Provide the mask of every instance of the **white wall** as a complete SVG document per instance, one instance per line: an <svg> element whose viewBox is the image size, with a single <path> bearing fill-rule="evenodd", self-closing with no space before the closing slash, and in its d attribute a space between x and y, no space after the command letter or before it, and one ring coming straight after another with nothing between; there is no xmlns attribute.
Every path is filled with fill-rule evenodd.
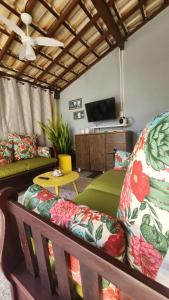
<svg viewBox="0 0 169 300"><path fill-rule="evenodd" d="M126 44L124 56L125 66L125 98L126 116L130 117L133 123L130 128L136 131L140 131L150 119L158 113L169 110L169 8L168 8L129 38ZM64 120L68 122L72 129L73 133L80 133L81 129L92 126L92 123L88 123L86 115L84 120L73 120L73 111L68 109L68 101L78 98L82 98L83 104L83 109L85 110L84 103L110 97L115 96L117 105L119 108L119 75L118 48L107 56L62 92L59 102L59 111L63 114Z"/></svg>

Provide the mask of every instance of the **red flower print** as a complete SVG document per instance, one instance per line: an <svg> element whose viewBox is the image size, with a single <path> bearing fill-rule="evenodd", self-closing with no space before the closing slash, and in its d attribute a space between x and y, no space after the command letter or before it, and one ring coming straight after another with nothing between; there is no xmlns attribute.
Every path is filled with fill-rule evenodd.
<svg viewBox="0 0 169 300"><path fill-rule="evenodd" d="M77 205L70 201L67 201L62 199L55 204L50 211L51 215L51 221L56 224L63 227L68 223L68 221L74 220L73 219L75 215L78 211L79 210Z"/></svg>
<svg viewBox="0 0 169 300"><path fill-rule="evenodd" d="M70 259L71 271L76 272L80 272L80 266L79 261L76 257L72 256L70 256Z"/></svg>
<svg viewBox="0 0 169 300"><path fill-rule="evenodd" d="M130 178L130 183L133 194L134 194L139 202L141 202L144 200L145 196L147 196L150 192L149 177L145 174L142 171L142 166L141 161L135 161L133 164L131 177Z"/></svg>
<svg viewBox="0 0 169 300"><path fill-rule="evenodd" d="M143 147L145 143L147 138L148 130L146 127L142 132L140 136L138 141L134 150L134 153L138 152L136 151L139 150L143 149Z"/></svg>
<svg viewBox="0 0 169 300"><path fill-rule="evenodd" d="M103 250L107 253L112 256L117 257L124 253L125 249L125 242L123 229L119 227L119 231L115 234L111 235L104 245Z"/></svg>
<svg viewBox="0 0 169 300"><path fill-rule="evenodd" d="M131 238L131 248L129 252L133 257L134 259L134 264L135 264L141 267L141 270L143 274L153 279L155 279L157 275L157 273L163 260L163 258L159 251L155 249L153 245L148 243L144 240L142 236L140 238L136 236Z"/></svg>
<svg viewBox="0 0 169 300"><path fill-rule="evenodd" d="M82 208L80 209L79 214L83 214L83 216L81 220L82 221L84 221L89 220L87 221L100 220L101 218L101 216L99 212L89 209L91 208L85 207L87 208Z"/></svg>
<svg viewBox="0 0 169 300"><path fill-rule="evenodd" d="M102 297L100 297L104 300L120 300L120 293L119 289L114 287L115 288L111 287L109 287L107 288L102 290Z"/></svg>
<svg viewBox="0 0 169 300"><path fill-rule="evenodd" d="M41 191L37 194L37 198L42 201L48 201L54 198L53 194L52 194L47 190L43 190Z"/></svg>
<svg viewBox="0 0 169 300"><path fill-rule="evenodd" d="M130 176L129 172L127 172L125 177L122 190L121 195L120 202L119 206L122 212L126 209L125 208L129 207L131 202L131 193L130 180Z"/></svg>

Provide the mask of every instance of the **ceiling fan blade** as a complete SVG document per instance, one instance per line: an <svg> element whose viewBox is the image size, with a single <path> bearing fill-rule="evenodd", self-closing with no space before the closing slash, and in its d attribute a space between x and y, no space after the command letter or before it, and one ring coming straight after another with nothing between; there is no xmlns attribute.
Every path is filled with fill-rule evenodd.
<svg viewBox="0 0 169 300"><path fill-rule="evenodd" d="M19 59L22 60L26 57L26 46L24 45L23 44L20 48L19 55Z"/></svg>
<svg viewBox="0 0 169 300"><path fill-rule="evenodd" d="M32 47L29 43L26 43L24 44L25 48L25 57L26 59L31 61L36 60L36 56L34 51Z"/></svg>
<svg viewBox="0 0 169 300"><path fill-rule="evenodd" d="M0 13L0 21L2 21L6 26L7 24L7 26L10 30L15 32L16 33L21 36L25 36L25 35L24 31L19 28L14 22L8 19L2 15Z"/></svg>
<svg viewBox="0 0 169 300"><path fill-rule="evenodd" d="M64 47L64 44L61 42L53 38L42 37L38 37L34 39L35 43L38 45L43 46L47 46L60 47Z"/></svg>

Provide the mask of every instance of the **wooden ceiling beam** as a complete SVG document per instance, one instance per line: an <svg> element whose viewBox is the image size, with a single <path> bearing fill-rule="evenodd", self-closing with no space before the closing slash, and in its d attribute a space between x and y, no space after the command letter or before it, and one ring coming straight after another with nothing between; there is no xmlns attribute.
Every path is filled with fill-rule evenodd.
<svg viewBox="0 0 169 300"><path fill-rule="evenodd" d="M53 62L53 59L52 58L41 51L40 50L39 54L48 60L52 62ZM9 36L10 36L10 33L5 30L1 28L0 27L0 32L1 32L6 35ZM38 65L34 64L31 61L30 65L36 68L42 69L40 70L43 71L44 71L44 69L39 67ZM55 64L65 69L67 69L69 68L64 65L58 62ZM21 44L21 40L16 36L14 39L16 41ZM48 71L47 73L46 71L46 73L51 75L55 77L56 77L58 76L53 73ZM77 73L73 71L70 71L75 75L77 75ZM10 53L8 49L7 51L8 55L10 55L11 51ZM17 59L18 59L17 55L16 58Z"/></svg>
<svg viewBox="0 0 169 300"><path fill-rule="evenodd" d="M75 43L77 41L89 30L92 25L92 23L90 20L81 30L70 42L62 51L53 61L52 63L47 66L46 70L49 71L54 65L56 63L67 53L67 51L71 49ZM45 71L41 73L38 78L35 79L35 83L36 82L44 76L45 72ZM99 17L99 16L97 13L94 17L94 19L98 19Z"/></svg>
<svg viewBox="0 0 169 300"><path fill-rule="evenodd" d="M70 14L77 4L78 4L79 0L73 0L71 3L64 11L60 16L59 18L54 21L48 30L46 36L48 37L52 37L56 32L61 25ZM21 69L19 73L18 74L19 77L25 69L26 69L29 64L29 61L27 61ZM38 55L40 50L44 47L43 46L39 46L35 51L36 55Z"/></svg>
<svg viewBox="0 0 169 300"><path fill-rule="evenodd" d="M127 21L125 20L132 16L132 14L133 14L138 10L140 9L140 3L137 4L123 16L122 15L121 20L122 22ZM142 0L142 5L145 5L148 0Z"/></svg>
<svg viewBox="0 0 169 300"><path fill-rule="evenodd" d="M11 35L10 36L4 46L0 53L0 61L1 61L12 43L16 35L16 33L12 31ZM36 3L36 0L32 0L30 1L28 0L25 8L25 12L30 13L34 7ZM20 28L23 24L21 19L19 19L19 22L18 20L17 24ZM6 2L0 1L1 4L5 6L6 6L5 3Z"/></svg>
<svg viewBox="0 0 169 300"><path fill-rule="evenodd" d="M31 61L30 66L31 66L36 69L40 70L41 71L45 70L44 69L40 67L32 62ZM18 59L18 58L15 54L8 50L7 49L7 53L6 54L16 59L17 61ZM48 74L58 79L60 79L57 75L50 72L45 72ZM27 73L23 73L23 76L27 76L33 79L35 78L33 77L32 77L28 74ZM16 71L11 68L11 70L9 67L9 70L14 71ZM44 81L40 80L40 82L44 83ZM69 81L65 80L63 81L67 82ZM77 75L77 73L73 74L76 75ZM17 71L16 72L17 74Z"/></svg>
<svg viewBox="0 0 169 300"><path fill-rule="evenodd" d="M133 30L128 34L128 37L132 36L135 32L141 28L147 23L155 17L161 12L169 6L169 1L167 0L167 2L163 2L165 3L157 10L148 17L147 17L145 21L144 21L140 24Z"/></svg>
<svg viewBox="0 0 169 300"><path fill-rule="evenodd" d="M60 88L60 92L64 90L66 88L81 76L86 72L98 62L102 59L108 54L115 48L118 46L116 45L114 46L113 47L108 49L106 52L101 55L100 55L99 59L98 59L90 64L87 69L84 70L80 73L79 73L77 77L72 79L73 80L70 80L68 84L67 84L62 88Z"/></svg>
<svg viewBox="0 0 169 300"><path fill-rule="evenodd" d="M122 21L121 20L120 14L119 13L116 7L115 2L114 0L109 0L108 5L110 7L112 7L118 19L118 21L122 28L126 37L127 37L128 32L127 31Z"/></svg>
<svg viewBox="0 0 169 300"><path fill-rule="evenodd" d="M137 0L139 1L140 9L142 16L144 22L146 18L146 16L144 10L144 5L143 0Z"/></svg>
<svg viewBox="0 0 169 300"><path fill-rule="evenodd" d="M59 18L59 14L44 0L39 0L42 5L48 10L49 10L51 14L52 14L57 18ZM76 32L64 19L63 24L66 28L67 30L71 32L72 35L76 36ZM89 47L87 43L84 41L83 40L81 37L79 40L84 46L88 48ZM93 51L93 54L97 57L98 57L97 53Z"/></svg>
<svg viewBox="0 0 169 300"><path fill-rule="evenodd" d="M35 85L34 83L28 80L22 78L18 78L17 81L24 82L25 84L25 82L30 84L31 85L35 87L39 87L43 89L49 89L51 91L55 92L58 90L48 87L50 86L45 86L38 84ZM8 77L6 78L10 77L15 79L16 81L16 79L15 75L9 74L5 72L1 71L0 72L0 76L3 77Z"/></svg>
<svg viewBox="0 0 169 300"><path fill-rule="evenodd" d="M117 44L120 49L124 49L124 38L121 33L107 5L103 0L91 0L93 4L98 12L101 18L102 18L108 29L110 31L114 38Z"/></svg>
<svg viewBox="0 0 169 300"><path fill-rule="evenodd" d="M97 21L93 20L93 18L89 12L86 7L81 0L79 4L80 6L83 10L87 16L91 21L93 25L98 31L102 36L103 34L103 32L97 23ZM106 37L106 41L108 44L110 48L112 45L108 39Z"/></svg>
<svg viewBox="0 0 169 300"><path fill-rule="evenodd" d="M79 61L81 61L93 50L104 40L105 40L106 36L107 38L109 34L110 35L109 31L108 31L104 33L104 35L99 37L92 45L93 46L89 46L91 47L85 51L81 56L80 54ZM76 66L77 62L76 61L74 62L69 66L69 70L70 70ZM63 79L63 76L65 76L67 72L68 71L65 71L60 74L60 75ZM55 80L48 86L52 86L56 84L57 80Z"/></svg>

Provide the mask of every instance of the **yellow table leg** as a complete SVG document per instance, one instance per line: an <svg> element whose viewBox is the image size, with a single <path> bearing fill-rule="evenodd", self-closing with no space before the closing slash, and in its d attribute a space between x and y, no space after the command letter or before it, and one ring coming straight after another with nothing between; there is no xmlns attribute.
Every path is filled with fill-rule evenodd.
<svg viewBox="0 0 169 300"><path fill-rule="evenodd" d="M57 186L55 186L55 190L56 196L59 196L59 187Z"/></svg>
<svg viewBox="0 0 169 300"><path fill-rule="evenodd" d="M75 182L71 183L73 184L76 194L78 195L78 191L76 185L76 183Z"/></svg>

